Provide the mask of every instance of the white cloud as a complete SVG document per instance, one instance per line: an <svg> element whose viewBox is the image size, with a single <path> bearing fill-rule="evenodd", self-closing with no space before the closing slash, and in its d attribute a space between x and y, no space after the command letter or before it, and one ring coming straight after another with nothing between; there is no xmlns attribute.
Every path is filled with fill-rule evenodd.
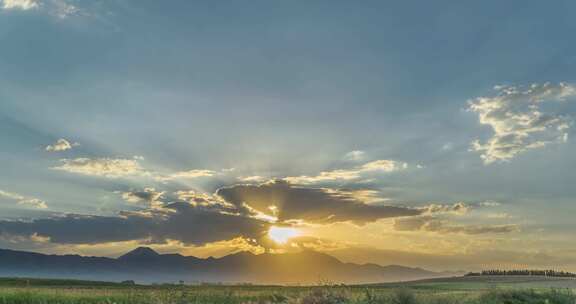
<svg viewBox="0 0 576 304"><path fill-rule="evenodd" d="M351 169L341 169L321 172L315 176L297 176L284 178L284 180L294 184L311 184L325 182L345 181L354 180L361 178L363 174L378 172L383 172L387 173L404 170L408 168L408 164L407 163L390 160L378 160L369 162Z"/></svg>
<svg viewBox="0 0 576 304"><path fill-rule="evenodd" d="M239 177L239 181L240 180L244 182L262 182L267 180L270 179L262 176L255 175L253 176L245 176Z"/></svg>
<svg viewBox="0 0 576 304"><path fill-rule="evenodd" d="M7 10L19 10L26 11L34 9L37 9L55 17L63 19L68 17L79 13L80 9L67 0L2 0L0 8Z"/></svg>
<svg viewBox="0 0 576 304"><path fill-rule="evenodd" d="M69 150L76 146L80 146L79 145L78 143L71 143L67 140L63 138L61 138L56 141L56 142L45 147L45 150L49 152L59 152Z"/></svg>
<svg viewBox="0 0 576 304"><path fill-rule="evenodd" d="M53 169L78 174L110 178L126 178L143 177L152 179L156 181L164 183L175 180L184 179L192 179L210 177L230 171L228 169L220 172L202 169L198 169L183 171L179 171L172 173L165 173L152 170L148 170L141 166L140 162L143 158L139 156L135 156L129 159L115 158L88 158L60 159L61 164L51 168Z"/></svg>
<svg viewBox="0 0 576 304"><path fill-rule="evenodd" d="M344 158L347 160L354 161L358 161L363 159L365 155L365 152L360 150L353 150L355 151L351 151L345 154Z"/></svg>
<svg viewBox="0 0 576 304"><path fill-rule="evenodd" d="M407 163L403 162L399 162L391 160L377 160L365 164L360 168L360 172L373 171L392 172L407 169L408 165Z"/></svg>
<svg viewBox="0 0 576 304"><path fill-rule="evenodd" d="M576 96L576 87L570 84L560 83L556 85L545 82L545 84L534 84L526 88L511 86L499 86L494 88L499 92L495 97L480 97L470 101L468 110L477 113L481 124L490 126L493 132L492 137L483 142L477 140L472 143L472 150L480 152L485 164L510 160L519 154L531 149L540 148L553 143L564 143L567 139L567 130L572 123L571 119L556 113L545 113L542 109L542 103L557 101L563 101L568 98Z"/></svg>
<svg viewBox="0 0 576 304"><path fill-rule="evenodd" d="M455 145L451 142L449 142L442 145L441 150L444 151L449 151L453 150L454 146Z"/></svg>
<svg viewBox="0 0 576 304"><path fill-rule="evenodd" d="M485 201L478 203L479 206L486 207L497 207L501 205L499 202L493 201Z"/></svg>
<svg viewBox="0 0 576 304"><path fill-rule="evenodd" d="M18 205L30 206L39 209L47 209L48 207L46 202L42 200L37 198L27 197L20 194L6 191L0 190L0 198L3 198L16 201Z"/></svg>
<svg viewBox="0 0 576 304"><path fill-rule="evenodd" d="M2 8L8 10L12 9L25 10L35 9L39 7L39 2L36 0L3 0L2 3Z"/></svg>
<svg viewBox="0 0 576 304"><path fill-rule="evenodd" d="M97 158L93 159L89 158L78 158L74 159L61 159L61 165L53 168L54 169L74 173L93 176L100 176L110 178L114 178L134 176L146 176L150 174L142 168L136 159L123 159L101 158Z"/></svg>
<svg viewBox="0 0 576 304"><path fill-rule="evenodd" d="M154 177L158 181L165 182L177 179L193 179L205 177L211 177L219 173L211 170L201 169L195 169L193 170L181 171L166 175L160 174Z"/></svg>

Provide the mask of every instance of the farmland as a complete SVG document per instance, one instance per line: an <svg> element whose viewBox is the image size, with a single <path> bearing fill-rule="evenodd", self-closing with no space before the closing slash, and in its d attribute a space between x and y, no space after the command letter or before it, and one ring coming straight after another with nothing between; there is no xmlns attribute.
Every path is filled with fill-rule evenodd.
<svg viewBox="0 0 576 304"><path fill-rule="evenodd" d="M348 303L365 304L392 303L396 304L461 303L465 304L516 303L575 303L575 298L572 292L576 287L576 279L558 279L539 277L509 277L483 278L455 278L424 280L415 282L352 286L328 285L310 287L296 286L220 286L216 285L194 286L172 285L130 285L115 283L61 280L7 279L0 279L0 304L9 304L174 304L199 303L208 304L257 304L276 303L299 304L325 304Z"/></svg>

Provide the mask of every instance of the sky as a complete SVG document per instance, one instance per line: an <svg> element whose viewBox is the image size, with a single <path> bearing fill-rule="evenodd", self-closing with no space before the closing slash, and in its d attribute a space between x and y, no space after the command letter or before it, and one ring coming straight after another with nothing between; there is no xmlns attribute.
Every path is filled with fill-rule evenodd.
<svg viewBox="0 0 576 304"><path fill-rule="evenodd" d="M202 257L220 256L239 251L280 253L311 249L329 253L343 260L358 263L400 264L438 270L535 267L576 271L575 215L576 148L572 139L576 117L576 49L573 1L361 1L292 1L0 0L0 248L56 253L117 256L139 245L149 246L161 252L175 252Z"/></svg>

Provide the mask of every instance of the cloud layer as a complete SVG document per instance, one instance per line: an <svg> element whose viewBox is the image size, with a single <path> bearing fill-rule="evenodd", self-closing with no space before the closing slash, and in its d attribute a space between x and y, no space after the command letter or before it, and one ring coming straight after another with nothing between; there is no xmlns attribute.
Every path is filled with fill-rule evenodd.
<svg viewBox="0 0 576 304"><path fill-rule="evenodd" d="M227 202L237 206L247 205L257 211L277 217L279 221L302 220L309 223L329 223L350 221L358 224L362 224L385 218L419 215L423 210L414 209L400 206L372 205L359 200L348 192L343 192L333 189L296 187L285 181L278 180L260 185L238 185L219 189L216 194L221 197Z"/></svg>
<svg viewBox="0 0 576 304"><path fill-rule="evenodd" d="M150 209L140 212L123 212L114 217L100 216L69 215L45 219L37 219L30 222L22 221L0 221L0 234L27 236L36 235L42 237L49 238L51 242L62 244L91 244L138 240L147 241L153 243L163 243L169 240L175 240L183 243L196 245L242 237L254 239L262 237L267 230L268 223L250 217L236 215L221 209L196 206L184 202L170 203L165 208Z"/></svg>
<svg viewBox="0 0 576 304"><path fill-rule="evenodd" d="M477 140L472 143L472 150L481 153L481 157L486 164L502 161L508 161L519 154L531 149L540 148L553 143L559 143L567 141L567 130L572 123L572 119L553 113L547 113L542 110L543 103L567 100L576 96L576 89L574 85L564 83L554 84L546 83L544 84L534 84L526 88L511 86L496 87L498 94L492 97L479 97L469 102L469 110L478 114L480 123L491 127L493 133L491 137L483 142Z"/></svg>

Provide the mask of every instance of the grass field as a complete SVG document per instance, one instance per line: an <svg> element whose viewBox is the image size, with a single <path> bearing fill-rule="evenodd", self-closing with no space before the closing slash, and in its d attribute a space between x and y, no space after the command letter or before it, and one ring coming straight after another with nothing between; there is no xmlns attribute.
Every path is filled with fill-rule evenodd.
<svg viewBox="0 0 576 304"><path fill-rule="evenodd" d="M171 304L203 303L201 304L258 304L275 303L298 304L336 304L340 303L391 304L518 304L522 303L539 304L576 304L576 298L572 290L576 288L576 280L523 277L500 278L458 278L425 280L416 282L359 286L328 286L306 287L254 286L130 286L114 283L79 281L8 279L0 279L0 304Z"/></svg>

